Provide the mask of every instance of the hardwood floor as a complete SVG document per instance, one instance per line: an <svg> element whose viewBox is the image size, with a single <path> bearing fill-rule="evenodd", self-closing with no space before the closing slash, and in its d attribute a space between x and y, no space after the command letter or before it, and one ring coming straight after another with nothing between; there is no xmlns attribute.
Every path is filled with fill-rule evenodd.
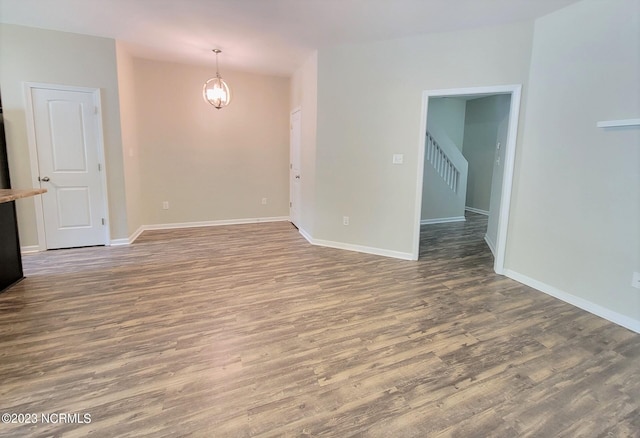
<svg viewBox="0 0 640 438"><path fill-rule="evenodd" d="M288 222L146 232L132 246L51 251L23 257L27 279L0 295L0 413L36 413L37 424L0 424L0 436L23 437L306 437L640 437L640 335L493 273L491 255L482 239L487 221L473 213L467 222L423 227L421 261L413 262L310 246ZM78 413L71 421L44 423L42 414Z"/></svg>

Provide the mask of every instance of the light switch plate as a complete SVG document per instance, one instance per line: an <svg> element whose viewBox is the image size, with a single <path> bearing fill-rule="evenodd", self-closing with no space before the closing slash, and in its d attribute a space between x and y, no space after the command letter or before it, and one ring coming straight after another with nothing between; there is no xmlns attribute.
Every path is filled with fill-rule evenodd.
<svg viewBox="0 0 640 438"><path fill-rule="evenodd" d="M403 154L393 154L393 158L392 160L393 164L403 164Z"/></svg>

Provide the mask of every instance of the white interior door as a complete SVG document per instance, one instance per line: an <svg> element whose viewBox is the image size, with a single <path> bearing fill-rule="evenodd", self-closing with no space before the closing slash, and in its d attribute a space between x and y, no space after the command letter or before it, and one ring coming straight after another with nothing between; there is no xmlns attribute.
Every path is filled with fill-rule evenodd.
<svg viewBox="0 0 640 438"><path fill-rule="evenodd" d="M98 117L98 105L96 94L91 91L79 91L64 89L31 87L30 91L31 103L33 111L33 128L40 185L49 191L41 197L46 245L47 249L107 244L105 204L105 193L102 177L101 143L102 134Z"/></svg>
<svg viewBox="0 0 640 438"><path fill-rule="evenodd" d="M301 186L300 158L301 140L301 110L296 110L291 114L290 131L290 157L291 161L290 166L290 220L296 227L300 228Z"/></svg>

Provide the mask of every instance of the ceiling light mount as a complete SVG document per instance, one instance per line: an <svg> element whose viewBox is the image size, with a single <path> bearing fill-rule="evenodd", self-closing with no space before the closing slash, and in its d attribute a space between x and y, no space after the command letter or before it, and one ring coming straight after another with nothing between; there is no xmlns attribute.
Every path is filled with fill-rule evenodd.
<svg viewBox="0 0 640 438"><path fill-rule="evenodd" d="M211 50L216 54L216 76L206 81L203 87L203 99L218 109L228 105L231 99L231 93L229 87L219 74L218 61L218 56L222 51L218 49Z"/></svg>

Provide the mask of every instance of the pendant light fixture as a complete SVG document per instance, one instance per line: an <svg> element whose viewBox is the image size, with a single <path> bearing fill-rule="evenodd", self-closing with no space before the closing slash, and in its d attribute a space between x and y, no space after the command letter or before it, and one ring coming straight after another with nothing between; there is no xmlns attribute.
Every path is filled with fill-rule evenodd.
<svg viewBox="0 0 640 438"><path fill-rule="evenodd" d="M216 55L216 76L210 79L204 84L203 91L203 99L218 109L228 105L230 103L231 97L230 89L220 75L218 69L218 55L222 51L218 49L213 49L213 51Z"/></svg>

